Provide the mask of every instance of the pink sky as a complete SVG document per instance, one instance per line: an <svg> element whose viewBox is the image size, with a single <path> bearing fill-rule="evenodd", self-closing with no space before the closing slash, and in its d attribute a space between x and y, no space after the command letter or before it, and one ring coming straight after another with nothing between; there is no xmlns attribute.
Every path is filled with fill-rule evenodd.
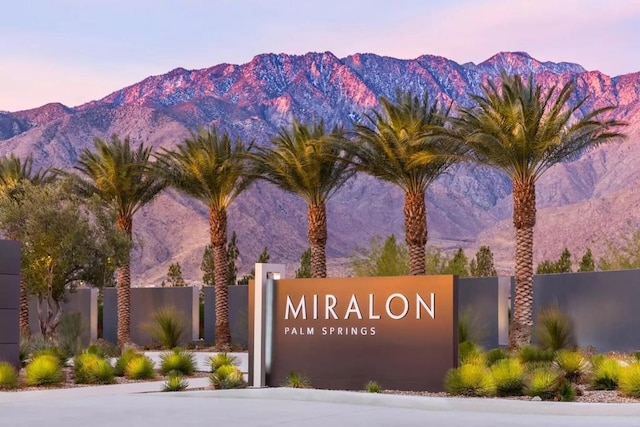
<svg viewBox="0 0 640 427"><path fill-rule="evenodd" d="M403 58L414 58L423 54L441 55L460 62L479 62L500 51L525 51L541 61L565 61L578 63L590 70L598 70L612 76L640 71L640 2L635 0L592 1L588 0L467 0L445 1L431 0L364 0L309 2L289 0L218 0L214 2L202 0L127 0L96 1L70 0L32 0L3 6L3 16L7 17L0 30L0 110L12 111L37 107L49 102L59 102L74 106L99 98L151 75L161 74L177 67L192 69L209 67L222 62L245 63L258 54L267 52L301 54L310 51L331 51L340 58L360 51Z"/></svg>

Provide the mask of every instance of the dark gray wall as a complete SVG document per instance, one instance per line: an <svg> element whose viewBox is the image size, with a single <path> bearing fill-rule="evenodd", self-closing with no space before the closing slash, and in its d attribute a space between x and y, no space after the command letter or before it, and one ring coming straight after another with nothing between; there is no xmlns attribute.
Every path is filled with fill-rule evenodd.
<svg viewBox="0 0 640 427"><path fill-rule="evenodd" d="M19 351L19 344L20 340L19 325L20 283L20 243L15 241L0 240L0 361L5 361L13 364L16 368L20 368Z"/></svg>
<svg viewBox="0 0 640 427"><path fill-rule="evenodd" d="M67 293L66 300L62 306L63 315L76 313L80 313L81 321L81 335L80 340L82 346L87 346L97 339L97 304L98 290L94 288L79 288L72 292ZM32 334L39 334L40 332L36 298L34 297L29 300L29 321L30 329Z"/></svg>
<svg viewBox="0 0 640 427"><path fill-rule="evenodd" d="M471 320L472 326L472 331L477 334L475 341L485 349L491 349L499 346L499 331L498 327L499 323L498 318L499 311L498 307L499 299L499 277L487 277L485 278L460 278L458 282L458 319L466 316Z"/></svg>
<svg viewBox="0 0 640 427"><path fill-rule="evenodd" d="M131 339L135 344L149 346L153 344L151 338L144 326L153 323L152 317L154 312L163 307L173 307L180 313L187 325L186 332L183 337L181 345L185 345L194 341L198 340L199 331L198 288L192 287L160 287L156 288L131 288ZM117 342L117 300L115 288L105 288L103 303L103 335L105 340L115 343Z"/></svg>
<svg viewBox="0 0 640 427"><path fill-rule="evenodd" d="M248 343L248 286L245 285L229 286L229 318L231 333L232 343L240 345L247 349ZM215 291L214 287L208 286L204 288L204 339L207 344L215 344Z"/></svg>
<svg viewBox="0 0 640 427"><path fill-rule="evenodd" d="M598 352L614 351L630 351L640 349L640 270L625 270L623 271L588 272L583 273L535 275L533 289L534 294L533 309L534 323L540 311L546 307L555 305L573 321L576 343L581 349L593 345Z"/></svg>

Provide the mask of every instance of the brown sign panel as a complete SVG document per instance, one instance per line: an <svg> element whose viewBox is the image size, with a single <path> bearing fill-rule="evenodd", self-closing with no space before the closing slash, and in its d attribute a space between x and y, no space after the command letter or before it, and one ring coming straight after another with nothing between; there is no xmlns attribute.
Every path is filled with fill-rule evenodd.
<svg viewBox="0 0 640 427"><path fill-rule="evenodd" d="M452 276L412 276L408 277L388 277L279 280L275 282L272 333L271 360L267 367L267 384L271 386L285 385L288 374L293 370L305 374L316 388L339 389L361 389L371 379L388 389L442 391L445 372L457 364L457 279Z"/></svg>

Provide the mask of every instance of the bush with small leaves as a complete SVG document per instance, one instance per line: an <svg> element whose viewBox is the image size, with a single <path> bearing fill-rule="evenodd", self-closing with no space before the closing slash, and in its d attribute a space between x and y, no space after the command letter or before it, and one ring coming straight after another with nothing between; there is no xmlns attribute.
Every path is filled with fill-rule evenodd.
<svg viewBox="0 0 640 427"><path fill-rule="evenodd" d="M555 354L553 350L547 349L542 349L538 347L531 345L525 345L519 349L518 354L519 358L522 363L541 362L553 362Z"/></svg>
<svg viewBox="0 0 640 427"><path fill-rule="evenodd" d="M120 356L116 361L115 365L114 370L116 376L125 376L125 369L128 363L135 358L142 357L143 355L132 348L127 348L129 349L124 350Z"/></svg>
<svg viewBox="0 0 640 427"><path fill-rule="evenodd" d="M374 381L370 381L365 385L364 390L369 393L379 393L381 392L381 388L379 384Z"/></svg>
<svg viewBox="0 0 640 427"><path fill-rule="evenodd" d="M50 354L43 354L33 358L25 369L26 383L30 386L55 385L61 383L64 377L60 361L57 357Z"/></svg>
<svg viewBox="0 0 640 427"><path fill-rule="evenodd" d="M491 372L496 388L496 394L499 396L510 396L521 395L523 391L525 378L525 371L523 365L516 359L501 359L491 366Z"/></svg>
<svg viewBox="0 0 640 427"><path fill-rule="evenodd" d="M165 375L172 371L175 371L183 375L191 375L195 372L196 368L195 355L191 352L176 348L168 352L164 353L160 356L161 361L160 370L161 374Z"/></svg>
<svg viewBox="0 0 640 427"><path fill-rule="evenodd" d="M557 398L562 382L562 378L554 369L538 369L531 374L526 382L525 390L526 394L533 397L537 396L544 400L551 400Z"/></svg>
<svg viewBox="0 0 640 427"><path fill-rule="evenodd" d="M212 386L217 389L224 389L241 388L246 387L246 382L244 381L244 377L241 371L237 367L230 365L223 365L216 369L209 377Z"/></svg>
<svg viewBox="0 0 640 427"><path fill-rule="evenodd" d="M163 387L162 392L173 392L182 391L186 389L189 385L188 381L184 379L180 373L173 371L175 372L169 372L166 380Z"/></svg>
<svg viewBox="0 0 640 427"><path fill-rule="evenodd" d="M640 398L640 362L635 362L621 369L619 380L619 389L621 393L627 396L638 398Z"/></svg>
<svg viewBox="0 0 640 427"><path fill-rule="evenodd" d="M605 357L593 364L591 376L591 385L593 389L600 390L614 390L617 388L622 368L621 364L617 359Z"/></svg>
<svg viewBox="0 0 640 427"><path fill-rule="evenodd" d="M501 360L509 358L509 353L506 349L500 348L495 348L490 350L485 353L485 359L487 366L492 366L497 362Z"/></svg>
<svg viewBox="0 0 640 427"><path fill-rule="evenodd" d="M539 315L537 320L536 337L541 347L545 349L550 349L554 351L575 347L573 335L573 325L570 319L556 307L550 307L543 310Z"/></svg>
<svg viewBox="0 0 640 427"><path fill-rule="evenodd" d="M453 395L474 396L493 396L496 392L496 385L494 381L490 370L483 365L479 364L466 364L458 368L452 369L448 371L445 377L445 389L448 393Z"/></svg>
<svg viewBox="0 0 640 427"><path fill-rule="evenodd" d="M155 377L155 364L149 357L145 356L141 356L132 359L128 362L124 370L126 378L139 380L144 379L151 379Z"/></svg>
<svg viewBox="0 0 640 427"><path fill-rule="evenodd" d="M237 359L236 357L225 352L220 352L214 356L210 357L208 363L211 368L211 372L215 372L219 368L223 366L237 366Z"/></svg>
<svg viewBox="0 0 640 427"><path fill-rule="evenodd" d="M556 354L555 361L556 366L563 372L566 379L571 382L578 382L585 374L588 367L588 363L584 356L580 352L567 350L561 350Z"/></svg>
<svg viewBox="0 0 640 427"><path fill-rule="evenodd" d="M288 375L286 379L285 387L296 388L311 388L311 382L309 378L304 374L296 371L291 371Z"/></svg>
<svg viewBox="0 0 640 427"><path fill-rule="evenodd" d="M6 362L0 362L0 390L4 390L13 389L18 386L18 375L15 368L10 364Z"/></svg>

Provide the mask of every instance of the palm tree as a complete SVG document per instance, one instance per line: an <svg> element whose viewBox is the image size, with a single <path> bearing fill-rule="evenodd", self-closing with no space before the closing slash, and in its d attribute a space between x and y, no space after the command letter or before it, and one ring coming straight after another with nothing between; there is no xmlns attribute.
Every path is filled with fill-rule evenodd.
<svg viewBox="0 0 640 427"><path fill-rule="evenodd" d="M17 186L20 182L27 181L35 185L42 185L53 181L57 175L51 168L38 169L34 171L33 166L33 159L30 154L24 161L12 154L8 156L4 156L0 158L0 194L8 197L13 198L13 193ZM21 275L20 286L20 304L19 321L21 333L25 336L30 335L29 321L28 298L26 287L26 282ZM7 230L7 237L11 239L16 240L15 234Z"/></svg>
<svg viewBox="0 0 640 427"><path fill-rule="evenodd" d="M510 347L516 348L530 342L532 326L533 231L536 221L536 201L535 185L540 176L551 167L560 162L577 158L584 150L610 140L624 136L616 130L624 124L613 119L598 120L598 116L615 108L611 106L584 112L586 96L570 103L575 87L572 81L557 89L553 87L545 91L529 77L526 82L519 75L511 76L503 74L498 85L490 80L484 87L482 96L470 95L476 104L473 108L459 108L459 118L453 120L452 135L465 141L475 161L503 172L511 178L513 187L513 222L516 230L515 281L515 301L510 332Z"/></svg>
<svg viewBox="0 0 640 427"><path fill-rule="evenodd" d="M425 193L430 184L458 160L462 145L456 141L442 137L439 131L444 125L450 109L441 107L438 102L430 103L426 92L422 99L407 92L398 91L395 103L384 97L380 99L382 112L375 111L367 117L370 125L356 125L356 140L345 145L345 150L355 156L356 169L395 185L404 192L405 239L409 250L410 264L411 275L425 275L425 247L427 240L427 229Z"/></svg>
<svg viewBox="0 0 640 427"><path fill-rule="evenodd" d="M251 180L249 176L247 156L253 145L246 146L240 139L233 142L227 133L220 135L214 126L210 130L200 129L172 151L165 150L157 155L156 170L159 176L163 177L169 185L188 195L205 203L209 210L210 242L213 249L215 269L214 276L216 302L215 306L216 318L215 332L216 336L216 345L220 348L228 347L231 342L228 307L228 268L226 247L227 241L227 209L236 197L247 188Z"/></svg>
<svg viewBox="0 0 640 427"><path fill-rule="evenodd" d="M94 138L94 152L86 148L80 153L76 167L87 179L79 181L80 191L86 195L96 195L116 212L115 227L126 235L132 242L133 217L136 212L151 201L164 187L164 182L154 175L149 173L151 148L141 144L135 149L127 136L122 142L116 134L109 140ZM118 318L117 335L118 345L122 347L130 342L130 312L131 294L130 253L126 260L117 270L117 304Z"/></svg>
<svg viewBox="0 0 640 427"><path fill-rule="evenodd" d="M326 202L355 172L343 156L338 142L344 139L344 132L337 127L330 131L327 130L323 121L309 126L294 120L290 128L282 128L276 137L272 139L273 147L258 147L256 153L251 156L255 172L261 178L276 185L286 191L297 195L303 199L307 205L307 225L308 239L311 246L311 261L312 277L326 277L326 257L327 227Z"/></svg>

